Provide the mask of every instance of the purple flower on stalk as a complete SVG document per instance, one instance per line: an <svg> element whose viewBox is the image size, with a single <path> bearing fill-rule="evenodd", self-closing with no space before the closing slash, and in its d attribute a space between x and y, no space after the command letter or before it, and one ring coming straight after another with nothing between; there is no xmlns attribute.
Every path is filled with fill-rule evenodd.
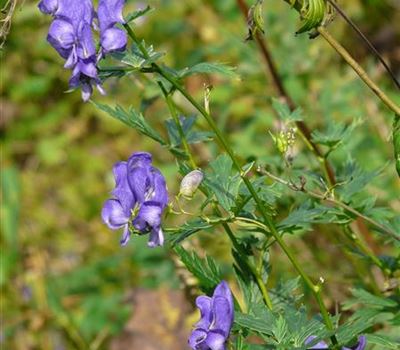
<svg viewBox="0 0 400 350"><path fill-rule="evenodd" d="M342 347L342 350L364 350L366 347L366 337L364 336L359 336L357 344L349 348L347 347ZM309 349L318 349L325 350L329 349L329 346L323 341L321 341L316 344L310 347ZM312 342L316 337L314 336L310 336L306 339L305 343L306 345Z"/></svg>
<svg viewBox="0 0 400 350"><path fill-rule="evenodd" d="M159 170L152 166L152 158L151 154L144 152L136 152L129 158L127 162L119 162L115 164L113 171L116 185L112 192L113 198L106 201L102 210L102 218L109 228L113 230L123 228L123 233L121 241L121 245L126 245L130 238L130 229L139 231L139 233L150 233L148 244L149 247L161 246L164 242L164 238L161 226L161 219L163 211L168 203L168 194L165 179Z"/></svg>
<svg viewBox="0 0 400 350"><path fill-rule="evenodd" d="M201 315L200 321L196 323L189 339L189 345L194 350L226 350L226 344L232 325L234 317L234 308L232 295L228 285L225 281L222 281L215 289L212 297L204 296L197 297L196 302L196 306L199 308Z"/></svg>
<svg viewBox="0 0 400 350"><path fill-rule="evenodd" d="M48 41L66 61L64 67L68 69L72 69L72 75L69 84L70 88L82 87L82 99L86 101L90 98L93 89L91 85L95 85L102 94L104 94L100 80L97 75L96 58L96 52L92 29L94 14L93 4L91 0L42 0L39 4L39 9L46 14L52 14L55 18L50 27L49 32L47 37Z"/></svg>
<svg viewBox="0 0 400 350"><path fill-rule="evenodd" d="M114 26L118 23L121 24L125 23L122 13L123 7L125 3L125 0L100 0L98 8L98 19L100 31L100 46L101 44L100 59L106 54L110 52L126 50L125 49L127 42L127 34L122 30Z"/></svg>

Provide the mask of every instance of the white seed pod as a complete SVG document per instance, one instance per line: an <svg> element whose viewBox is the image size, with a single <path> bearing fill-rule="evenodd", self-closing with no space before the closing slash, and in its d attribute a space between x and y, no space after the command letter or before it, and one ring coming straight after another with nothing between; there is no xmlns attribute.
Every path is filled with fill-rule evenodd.
<svg viewBox="0 0 400 350"><path fill-rule="evenodd" d="M203 171L199 170L193 170L184 177L181 182L179 194L185 197L191 198L201 183L204 177Z"/></svg>

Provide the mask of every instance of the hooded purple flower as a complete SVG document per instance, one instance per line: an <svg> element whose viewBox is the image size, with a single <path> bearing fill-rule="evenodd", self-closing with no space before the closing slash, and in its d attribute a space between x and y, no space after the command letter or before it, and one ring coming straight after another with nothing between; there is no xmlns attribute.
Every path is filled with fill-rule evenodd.
<svg viewBox="0 0 400 350"><path fill-rule="evenodd" d="M159 170L152 166L152 158L151 154L144 152L136 152L129 158L127 162L120 162L115 165L113 171L116 185L112 192L113 198L106 201L103 207L102 214L103 221L113 230L123 228L123 235L121 241L121 245L126 245L130 237L130 228L138 231L141 233L150 233L148 247L163 246L164 238L161 226L161 219L163 211L168 203L168 196L165 179Z"/></svg>
<svg viewBox="0 0 400 350"><path fill-rule="evenodd" d="M100 0L98 11L98 15L100 31L100 39L101 49L97 58L92 29L94 25L93 21L95 16L92 0L41 0L38 6L43 13L53 15L54 20L50 27L47 40L66 61L64 67L72 70L72 75L69 82L69 86L73 89L81 87L83 100L87 101L90 97L93 91L93 85L97 87L101 94L105 93L101 86L101 82L98 76L97 64L98 60L102 58L108 53L114 51L121 51L125 49L127 40L126 33L118 28L114 28L115 24L124 22L122 15L122 11L125 1L123 0Z"/></svg>
<svg viewBox="0 0 400 350"><path fill-rule="evenodd" d="M234 317L234 313L233 298L228 285L225 281L222 281L215 289L212 297L204 296L199 296L196 300L196 304L200 311L201 315L200 321L195 325L188 342L190 346L193 350L225 350L226 348L225 344L229 336Z"/></svg>
<svg viewBox="0 0 400 350"><path fill-rule="evenodd" d="M366 346L366 337L364 336L359 336L357 344L349 348L347 347L342 347L342 350L364 350ZM329 346L323 341L321 341L309 348L310 349L318 349L325 350L329 349ZM306 345L312 342L316 337L315 336L311 336L306 339L305 343Z"/></svg>
<svg viewBox="0 0 400 350"><path fill-rule="evenodd" d="M52 14L55 18L50 27L47 40L66 61L64 67L73 70L69 85L72 88L82 87L82 97L84 101L88 100L92 93L92 85L95 85L102 94L104 93L100 80L97 75L96 58L96 52L92 29L94 14L93 4L91 0L42 0L39 4L39 9L46 14Z"/></svg>
<svg viewBox="0 0 400 350"><path fill-rule="evenodd" d="M121 24L125 23L122 14L123 7L125 3L125 0L100 0L98 8L98 19L100 31L100 43L101 47L100 58L110 52L126 50L125 49L127 42L127 35L123 30L114 27L117 23Z"/></svg>

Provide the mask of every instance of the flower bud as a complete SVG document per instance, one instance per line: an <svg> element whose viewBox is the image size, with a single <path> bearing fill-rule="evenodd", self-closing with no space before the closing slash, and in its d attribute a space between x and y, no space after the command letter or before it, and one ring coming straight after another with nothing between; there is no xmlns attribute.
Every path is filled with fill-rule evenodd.
<svg viewBox="0 0 400 350"><path fill-rule="evenodd" d="M200 170L193 170L184 177L181 182L179 194L184 196L185 197L191 198L201 183L204 177L203 172Z"/></svg>

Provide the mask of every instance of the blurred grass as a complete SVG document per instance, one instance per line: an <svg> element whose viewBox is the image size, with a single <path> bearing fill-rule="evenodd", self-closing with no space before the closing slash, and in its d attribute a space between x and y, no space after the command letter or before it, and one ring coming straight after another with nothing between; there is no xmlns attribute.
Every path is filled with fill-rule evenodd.
<svg viewBox="0 0 400 350"><path fill-rule="evenodd" d="M17 6L7 43L1 53L1 193L2 197L1 218L1 262L2 344L7 349L87 349L92 343L106 349L108 340L121 331L131 312L124 299L129 290L138 286L154 288L162 284L175 289L179 283L167 248L147 250L145 237L135 238L124 250L119 247L119 233L109 231L98 216L112 186L111 168L114 162L128 157L133 151L146 150L154 153L155 163L166 175L171 193L178 187L177 166L167 151L98 111L92 104L82 104L79 92L65 93L70 72L63 70L61 60L45 40L50 18L40 14L34 1L24 1ZM138 35L153 43L158 51L166 51L165 62L179 69L203 61L225 62L238 68L241 79L229 81L212 77L195 77L187 80L188 89L200 99L204 83L212 83L212 113L220 125L227 130L238 154L245 158L257 157L265 162L279 164L280 160L267 131L276 125L270 99L275 93L253 44L244 44L246 27L234 1L207 1L193 0L182 2L162 0L147 2L156 9L137 29ZM304 111L306 121L313 128L323 130L329 122L350 123L355 117L363 120L344 149L332 155L335 164L343 164L350 154L368 171L383 166L393 157L389 140L391 114L378 103L375 98L322 40L309 41L306 36L293 36L298 24L296 14L281 1L267 2L265 7L267 39L289 92ZM350 284L336 270L338 249L322 238L314 235L304 248L299 242L295 246L306 260L318 259L307 268L314 274L320 274L319 261L332 285L340 284L331 293L335 298L345 293ZM106 97L94 96L95 100L139 107L141 99L148 101L158 92L138 75L119 81L108 82L105 87L108 93ZM384 173L368 187L368 194L378 197L378 203L400 210L394 165L392 160ZM383 1L346 1L346 9L368 30L368 23L375 33L387 24L385 14L377 10ZM399 101L399 95L378 65L361 51L362 62L369 72L390 95ZM219 256L227 257L229 252L223 236L215 234L205 234L194 244L205 245ZM157 100L146 109L146 118L161 131L168 113L164 105ZM331 30L353 48L361 45L338 19ZM217 153L215 147L195 146L196 153L203 166ZM317 161L305 152L296 154L296 162L317 167ZM273 271L273 278L292 270L283 260ZM190 113L192 108L178 98L179 104ZM342 266L345 277L352 274L351 268ZM330 248L316 256L315 251L321 246ZM392 20L395 33L399 34L398 21ZM129 1L128 8L135 9L135 2Z"/></svg>

